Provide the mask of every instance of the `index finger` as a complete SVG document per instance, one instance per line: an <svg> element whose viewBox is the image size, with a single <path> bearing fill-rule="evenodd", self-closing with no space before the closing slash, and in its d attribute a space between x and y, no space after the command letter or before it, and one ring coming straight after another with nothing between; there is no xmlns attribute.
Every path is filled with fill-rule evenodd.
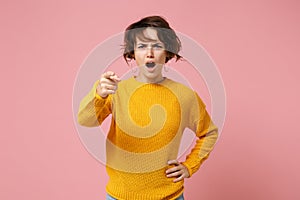
<svg viewBox="0 0 300 200"><path fill-rule="evenodd" d="M104 78L105 78L115 82L116 83L121 81L121 79L114 73L116 72L108 71L106 72L102 75Z"/></svg>
<svg viewBox="0 0 300 200"><path fill-rule="evenodd" d="M113 80L114 82L118 82L122 80L116 75L112 75L114 76L110 76L109 79Z"/></svg>
<svg viewBox="0 0 300 200"><path fill-rule="evenodd" d="M110 79L110 77L115 75L115 73L111 71L108 71L104 73L103 76L105 78Z"/></svg>

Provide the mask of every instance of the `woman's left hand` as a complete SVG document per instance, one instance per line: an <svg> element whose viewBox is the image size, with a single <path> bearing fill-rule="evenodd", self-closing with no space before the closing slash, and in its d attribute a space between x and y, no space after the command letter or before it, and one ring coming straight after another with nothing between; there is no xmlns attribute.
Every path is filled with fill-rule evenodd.
<svg viewBox="0 0 300 200"><path fill-rule="evenodd" d="M175 166L167 170L166 171L166 175L168 178L175 177L177 178L173 180L174 183L183 180L184 178L188 178L190 175L187 168L182 164L180 163L176 160L170 160L169 162L168 160L168 165L173 165Z"/></svg>

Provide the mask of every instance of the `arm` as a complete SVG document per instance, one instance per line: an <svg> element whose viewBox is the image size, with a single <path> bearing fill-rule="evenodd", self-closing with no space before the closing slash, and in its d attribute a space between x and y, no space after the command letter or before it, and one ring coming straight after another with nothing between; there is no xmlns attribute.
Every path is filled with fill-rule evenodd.
<svg viewBox="0 0 300 200"><path fill-rule="evenodd" d="M104 120L112 111L112 94L114 94L117 89L117 85L120 79L114 72L108 71L101 75L100 81L96 81L93 88L83 100L81 101L78 114L78 123L83 126L92 127L101 125Z"/></svg>
<svg viewBox="0 0 300 200"><path fill-rule="evenodd" d="M78 123L83 126L92 127L99 126L104 120L112 111L111 110L111 95L108 95L108 96L104 98L97 94L97 88L99 84L99 80L94 85L92 89L83 99L80 104L78 114Z"/></svg>
<svg viewBox="0 0 300 200"><path fill-rule="evenodd" d="M196 93L200 116L195 118L190 125L191 130L193 130L198 138L195 145L191 151L191 152L188 156L187 154L186 160L181 164L185 165L189 172L190 176L194 174L199 168L202 163L208 158L210 153L213 149L218 137L218 130L216 126L215 126L205 108L205 105Z"/></svg>
<svg viewBox="0 0 300 200"><path fill-rule="evenodd" d="M173 165L173 167L167 170L166 169L166 173L167 177L176 177L172 182L177 182L189 177L195 173L199 168L202 163L207 159L215 144L217 140L218 136L218 129L213 123L210 117L205 108L205 105L195 92L195 101L191 105L189 112L189 128L194 131L198 138L195 145L191 151L191 152L187 157L185 161L181 163L177 160L172 160L168 161L168 165Z"/></svg>

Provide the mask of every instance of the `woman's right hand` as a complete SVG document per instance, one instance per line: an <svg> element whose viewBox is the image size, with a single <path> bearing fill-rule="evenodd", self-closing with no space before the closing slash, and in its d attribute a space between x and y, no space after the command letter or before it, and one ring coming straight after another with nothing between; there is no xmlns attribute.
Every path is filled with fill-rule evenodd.
<svg viewBox="0 0 300 200"><path fill-rule="evenodd" d="M102 98L106 98L109 94L114 94L117 89L117 85L121 80L115 73L111 71L108 71L103 74L102 74L98 85L96 90L97 94L101 96Z"/></svg>

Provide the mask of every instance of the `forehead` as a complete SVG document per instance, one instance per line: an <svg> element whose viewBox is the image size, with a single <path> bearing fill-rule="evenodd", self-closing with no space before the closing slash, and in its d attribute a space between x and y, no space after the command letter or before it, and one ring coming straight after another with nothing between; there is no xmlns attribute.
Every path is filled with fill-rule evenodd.
<svg viewBox="0 0 300 200"><path fill-rule="evenodd" d="M158 31L152 28L147 28L145 29L141 32L141 33L136 36L136 41L137 43L144 42L161 42L158 37L157 32Z"/></svg>

